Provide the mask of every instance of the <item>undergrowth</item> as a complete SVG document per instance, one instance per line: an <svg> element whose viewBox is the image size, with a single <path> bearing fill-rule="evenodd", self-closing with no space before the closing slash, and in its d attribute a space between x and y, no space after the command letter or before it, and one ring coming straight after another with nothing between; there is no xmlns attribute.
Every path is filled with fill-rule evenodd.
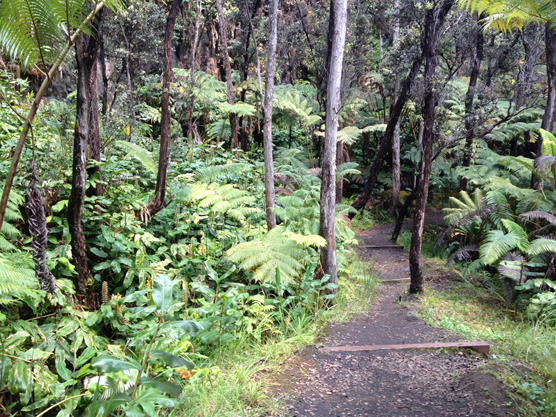
<svg viewBox="0 0 556 417"><path fill-rule="evenodd" d="M261 342L256 342L242 338L214 352L201 367L205 371L195 373L193 377L185 382L183 402L171 412L171 416L205 417L212 416L257 416L266 413L275 413L283 407L281 400L270 395L268 389L279 370L282 362L310 343L322 334L326 325L331 322L343 322L364 311L377 296L379 283L373 272L373 264L363 263L355 254L349 253L349 261L350 269L339 276L338 294L332 307L319 309L314 316L306 316L294 318L286 318L287 325Z"/></svg>

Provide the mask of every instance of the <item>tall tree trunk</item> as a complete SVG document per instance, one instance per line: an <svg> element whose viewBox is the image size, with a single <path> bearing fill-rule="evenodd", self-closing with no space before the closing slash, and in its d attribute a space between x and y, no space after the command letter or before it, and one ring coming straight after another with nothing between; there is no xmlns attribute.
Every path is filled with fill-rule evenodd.
<svg viewBox="0 0 556 417"><path fill-rule="evenodd" d="M274 182L273 159L272 136L273 93L276 63L277 35L278 7L278 0L271 0L269 7L269 34L265 84L265 90L263 107L264 117L264 124L263 141L265 168L265 197L267 220L267 228L270 230L276 227L276 216L274 212L275 204L275 193Z"/></svg>
<svg viewBox="0 0 556 417"><path fill-rule="evenodd" d="M367 180L363 189L358 197L352 205L357 211L365 206L371 195L384 161L384 159L391 147L393 134L402 112L403 108L408 100L410 91L416 76L421 66L423 56L421 53L414 61L411 69L403 84L401 91L392 109L386 129L377 152Z"/></svg>
<svg viewBox="0 0 556 417"><path fill-rule="evenodd" d="M173 0L170 9L167 19L164 41L164 58L163 85L161 101L161 128L159 158L157 178L155 193L152 199L147 206L148 215L152 216L162 209L166 206L165 198L167 170L168 164L168 148L170 127L169 89L172 76L172 37L176 18L179 12L182 0Z"/></svg>
<svg viewBox="0 0 556 417"><path fill-rule="evenodd" d="M475 52L471 64L470 78L465 100L465 122L466 138L462 167L469 167L471 162L474 135L473 106L478 77L483 56L484 38L482 27L477 27ZM463 178L460 181L460 190L464 190L467 189L467 179Z"/></svg>
<svg viewBox="0 0 556 417"><path fill-rule="evenodd" d="M413 294L424 292L423 277L421 265L421 250L424 226L426 203L427 202L432 163L432 150L434 139L434 123L436 100L436 92L434 88L434 77L437 61L437 53L436 48L437 34L447 14L451 8L454 0L444 0L439 9L436 5L427 13L422 43L422 50L426 60L424 76L425 87L423 113L424 130L423 135L423 153L420 178L417 188L417 195L409 258L411 279L409 292Z"/></svg>
<svg viewBox="0 0 556 417"><path fill-rule="evenodd" d="M101 32L103 33L99 35L99 60L101 68L101 74L103 83L102 84L103 88L102 95L102 107L101 111L103 116L105 116L107 112L108 106L108 92L109 84L106 67L106 59L104 37L104 31Z"/></svg>
<svg viewBox="0 0 556 417"><path fill-rule="evenodd" d="M223 49L224 63L228 95L228 103L232 105L234 104L234 96L232 78L231 64L228 51L228 45L226 25L226 21L224 16L222 4L221 0L216 0L216 5L219 18L220 35L222 48ZM231 112L229 117L232 136L232 141L231 148L239 148L237 115Z"/></svg>
<svg viewBox="0 0 556 417"><path fill-rule="evenodd" d="M190 83L192 90L195 84L195 75L197 51L197 47L199 42L202 10L202 4L201 0L196 0L196 14L195 31L194 40L191 52L190 75ZM188 126L188 138L190 142L195 142L195 135L193 131L193 115L195 99L195 95L191 94L190 98L191 102L189 107Z"/></svg>
<svg viewBox="0 0 556 417"><path fill-rule="evenodd" d="M341 106L341 88L343 57L346 33L347 19L347 0L330 0L330 21L332 28L329 32L329 45L331 44L328 55L328 70L325 135L324 140L324 151L320 203L320 234L327 242L326 246L321 249L320 260L325 274L330 274L330 283L337 283L337 271L335 233L336 156L337 142L338 116Z"/></svg>
<svg viewBox="0 0 556 417"><path fill-rule="evenodd" d="M541 128L550 132L553 131L556 107L556 33L552 27L552 22L547 22L545 28L546 61L548 88L548 95L545 110L542 121ZM540 157L542 154L542 139L540 135L539 136L536 143L536 157ZM534 189L539 189L541 184L533 174L532 176L531 182Z"/></svg>
<svg viewBox="0 0 556 417"><path fill-rule="evenodd" d="M87 42L84 60L85 64L90 67L89 90L89 132L88 136L89 140L89 158L101 163L99 119L98 94L97 77L97 58L100 44L102 43L103 33L102 27L104 19L104 10L101 10L93 23L91 36L84 35ZM99 196L103 194L103 188L100 182L102 178L101 166L95 166L88 169L87 171L89 178L97 172L97 182L95 186L91 186L87 192L89 196Z"/></svg>
<svg viewBox="0 0 556 417"><path fill-rule="evenodd" d="M395 127L392 139L392 212L395 216L398 211L400 204L401 178L400 138L400 121L399 118ZM392 36L393 48L398 49L398 39L400 30L399 5L399 0L395 0L394 7L396 11L395 23ZM391 102L394 103L398 94L400 86L400 76L398 72L396 76L394 91L391 97Z"/></svg>
<svg viewBox="0 0 556 417"><path fill-rule="evenodd" d="M78 294L87 294L87 284L92 277L88 268L86 242L82 222L86 189L86 171L89 127L89 117L91 97L89 85L92 69L86 53L85 35L81 35L75 43L77 67L78 71L76 119L74 134L73 165L72 172L72 186L68 203L67 216L71 239L72 255L77 274L74 278L74 283Z"/></svg>

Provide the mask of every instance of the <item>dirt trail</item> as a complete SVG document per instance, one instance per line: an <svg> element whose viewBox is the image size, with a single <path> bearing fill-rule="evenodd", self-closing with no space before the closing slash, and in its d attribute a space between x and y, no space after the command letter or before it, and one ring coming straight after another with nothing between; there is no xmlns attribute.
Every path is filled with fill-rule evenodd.
<svg viewBox="0 0 556 417"><path fill-rule="evenodd" d="M291 365L280 377L281 385L280 392L291 399L282 416L316 416L320 417L361 416L517 416L515 405L505 392L504 386L490 375L480 370L486 359L483 355L464 350L425 350L354 352L324 352L315 347L307 348L299 357L291 359ZM369 312L355 321L331 326L319 346L370 345L454 341L458 340L455 335L428 325L414 314L412 306L400 305L397 301L400 294L406 290L408 283L383 283L380 300L372 305ZM360 256L367 260L375 259L375 269L383 280L409 277L408 254L400 249L360 249ZM377 225L359 235L360 246L393 245L388 238L393 225Z"/></svg>

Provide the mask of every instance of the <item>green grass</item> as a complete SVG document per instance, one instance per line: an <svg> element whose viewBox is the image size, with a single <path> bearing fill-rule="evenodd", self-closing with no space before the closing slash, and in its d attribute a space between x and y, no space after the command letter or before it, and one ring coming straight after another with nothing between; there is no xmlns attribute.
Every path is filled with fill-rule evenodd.
<svg viewBox="0 0 556 417"><path fill-rule="evenodd" d="M419 313L428 324L450 330L460 334L470 340L485 340L491 342L492 346L491 352L500 364L509 361L509 355L532 366L536 372L529 372L526 377L516 375L510 371L504 376L506 383L511 386L542 415L556 415L556 345L556 328L547 326L541 322L532 322L513 307L507 304L497 296L490 295L484 288L480 288L469 282L452 282L440 290L428 289L419 304Z"/></svg>
<svg viewBox="0 0 556 417"><path fill-rule="evenodd" d="M177 417L240 416L257 416L270 413L275 414L283 407L282 403L269 395L269 387L281 367L280 363L313 342L323 331L327 323L334 322L343 322L368 309L370 304L377 297L379 283L372 271L373 265L364 263L353 254L349 254L349 275L344 273L339 276L338 295L333 306L328 309L322 309L313 317L300 317L287 324L287 334L282 322L282 329L276 328L275 333L268 336L266 341L258 342L239 335L235 343L214 351L193 377L184 383L183 399L180 405L168 415Z"/></svg>

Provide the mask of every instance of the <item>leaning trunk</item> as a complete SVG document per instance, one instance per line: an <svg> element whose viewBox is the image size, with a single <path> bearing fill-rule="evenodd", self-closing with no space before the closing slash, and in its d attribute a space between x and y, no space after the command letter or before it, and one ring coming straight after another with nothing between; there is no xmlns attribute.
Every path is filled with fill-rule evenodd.
<svg viewBox="0 0 556 417"><path fill-rule="evenodd" d="M87 284L91 278L87 263L87 252L86 243L82 221L86 191L86 170L89 126L90 98L89 84L91 73L91 67L87 65L85 52L84 35L78 38L75 45L77 66L78 71L77 92L76 120L74 132L73 166L72 173L72 184L67 213L68 224L71 237L72 256L76 271L74 282L78 294L87 294Z"/></svg>
<svg viewBox="0 0 556 417"><path fill-rule="evenodd" d="M431 9L427 14L422 45L422 50L426 60L424 76L425 90L423 113L423 122L424 126L423 137L423 151L420 180L418 184L416 204L413 225L409 259L410 267L411 281L409 293L424 293L423 276L421 265L421 250L424 226L426 203L427 202L432 163L432 149L434 138L434 124L436 93L434 87L434 76L437 62L436 43L436 35L443 21L453 4L453 0L445 0L439 10Z"/></svg>
<svg viewBox="0 0 556 417"><path fill-rule="evenodd" d="M391 146L394 133L403 109L409 97L409 93L418 72L420 68L423 56L419 55L414 61L410 72L404 82L401 90L392 109L386 129L377 152L367 180L363 189L358 197L352 205L357 211L365 206L371 195L381 170L385 158Z"/></svg>
<svg viewBox="0 0 556 417"><path fill-rule="evenodd" d="M343 54L345 42L347 18L347 0L331 0L330 7L330 17L332 29L329 33L329 45L331 45L328 56L328 74L326 112L326 124L324 142L320 207L320 234L326 241L326 246L321 249L321 264L325 274L330 274L330 283L337 283L337 273L335 232L336 162L338 116L341 105L341 99L340 95L342 74Z"/></svg>
<svg viewBox="0 0 556 417"><path fill-rule="evenodd" d="M278 5L278 0L271 0L269 8L269 34L267 64L265 80L265 91L263 108L264 114L264 128L263 139L265 170L265 196L267 219L267 228L270 230L276 227L276 216L274 212L275 204L274 174L273 169L272 130L273 95L276 61L277 37L277 23L278 17L277 13Z"/></svg>
<svg viewBox="0 0 556 417"><path fill-rule="evenodd" d="M154 196L147 206L147 215L151 217L166 206L165 200L166 180L168 161L168 148L170 127L169 89L172 76L172 38L175 22L182 0L173 0L171 6L167 19L164 43L164 58L163 85L161 101L161 128L159 158L157 180Z"/></svg>

